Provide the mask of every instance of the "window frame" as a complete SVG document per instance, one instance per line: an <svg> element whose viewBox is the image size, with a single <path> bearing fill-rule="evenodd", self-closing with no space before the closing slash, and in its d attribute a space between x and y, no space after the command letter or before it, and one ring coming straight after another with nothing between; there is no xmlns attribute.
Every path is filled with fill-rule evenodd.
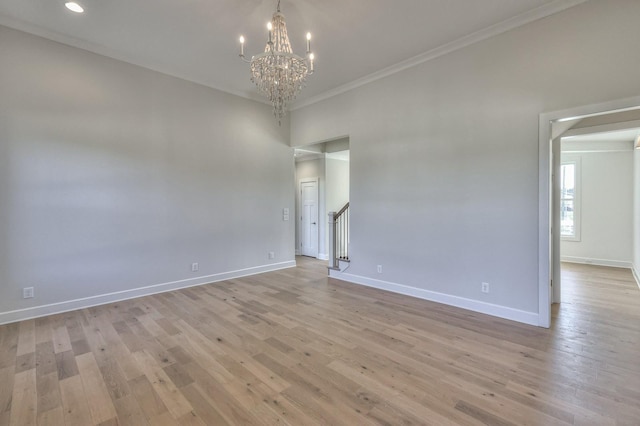
<svg viewBox="0 0 640 426"><path fill-rule="evenodd" d="M574 235L563 235L561 221L560 224L560 234L561 240L566 241L581 242L581 160L581 156L568 156L562 155L558 188L560 193L559 200L559 208L562 209L563 200L569 200L569 198L563 198L562 193L563 195L562 187L563 183L561 179L562 177L562 166L567 165L574 165L574 186L573 209ZM560 220L562 220L562 213L561 213Z"/></svg>

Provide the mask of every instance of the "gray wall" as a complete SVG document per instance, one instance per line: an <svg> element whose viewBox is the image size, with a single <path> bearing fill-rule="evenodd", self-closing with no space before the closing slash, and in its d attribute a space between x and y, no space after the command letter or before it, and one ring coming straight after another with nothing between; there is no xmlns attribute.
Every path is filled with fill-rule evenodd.
<svg viewBox="0 0 640 426"><path fill-rule="evenodd" d="M416 290L454 297L476 310L482 304L487 312L504 308L500 315L537 323L538 303L538 127L539 113L640 95L637 65L640 61L636 32L640 3L636 0L591 1L327 100L292 112L291 139L303 145L349 134L351 157L351 280L376 285L400 285L416 294ZM491 284L490 294L481 293L482 280ZM383 274L376 273L376 264L384 265Z"/></svg>
<svg viewBox="0 0 640 426"><path fill-rule="evenodd" d="M327 214L332 211L335 212L339 211L349 200L349 161L332 158L328 155L326 159L326 179L327 183L326 194Z"/></svg>
<svg viewBox="0 0 640 426"><path fill-rule="evenodd" d="M327 222L326 231L324 234L325 246L329 253L329 234L333 228L328 223L328 216L329 212L339 212L349 200L349 162L345 160L339 159L331 158L331 154L327 154L325 159L326 177L326 209L325 222Z"/></svg>
<svg viewBox="0 0 640 426"><path fill-rule="evenodd" d="M562 152L562 160L579 158L581 174L580 183L580 241L561 240L561 250L562 261L599 264L606 266L618 266L627 268L631 265L633 246L633 152L629 150L624 152L584 152L580 153Z"/></svg>
<svg viewBox="0 0 640 426"><path fill-rule="evenodd" d="M290 265L294 260L294 223L282 221L282 208L287 207L294 211L294 168L292 150L288 145L288 121L280 129L267 106L0 26L0 186L0 321L45 313L47 309L1 315L10 311L122 291L117 297L136 295L130 290L166 283L172 286L195 284L219 278ZM21 287L35 286L35 299L22 300ZM88 299L85 304L104 302L109 297ZM59 310L76 306L62 303L48 310ZM201 270L191 273L191 262L198 262ZM268 251L275 252L275 260L268 260Z"/></svg>
<svg viewBox="0 0 640 426"><path fill-rule="evenodd" d="M640 150L635 148L634 153L634 221L633 225L634 233L633 266L634 273L640 287Z"/></svg>

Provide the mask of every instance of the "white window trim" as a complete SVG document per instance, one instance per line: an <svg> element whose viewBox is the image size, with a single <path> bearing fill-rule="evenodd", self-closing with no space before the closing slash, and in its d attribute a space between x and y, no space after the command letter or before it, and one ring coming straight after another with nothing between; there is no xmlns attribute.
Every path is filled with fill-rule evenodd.
<svg viewBox="0 0 640 426"><path fill-rule="evenodd" d="M582 184L581 175L581 156L564 155L563 153L561 163L562 165L573 164L575 168L575 180L574 203L574 226L575 232L574 236L565 236L561 234L561 240L565 241L580 242L581 240L581 188Z"/></svg>

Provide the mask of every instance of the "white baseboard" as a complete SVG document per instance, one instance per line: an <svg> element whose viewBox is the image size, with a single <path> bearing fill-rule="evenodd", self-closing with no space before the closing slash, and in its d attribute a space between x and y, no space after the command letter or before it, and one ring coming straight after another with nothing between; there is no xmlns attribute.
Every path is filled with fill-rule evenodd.
<svg viewBox="0 0 640 426"><path fill-rule="evenodd" d="M640 290L640 274L638 270L634 265L631 269L633 275Z"/></svg>
<svg viewBox="0 0 640 426"><path fill-rule="evenodd" d="M296 261L292 260L278 263L259 266L194 278L158 284L127 290L49 304L0 313L0 325L44 316L66 312L149 295L185 288L203 285L236 278L284 269L296 266Z"/></svg>
<svg viewBox="0 0 640 426"><path fill-rule="evenodd" d="M300 256L301 255L299 250L297 248L295 251L295 255L298 256Z"/></svg>
<svg viewBox="0 0 640 426"><path fill-rule="evenodd" d="M566 256L561 256L561 261L571 263L589 264L591 265L611 267L624 268L630 269L632 266L631 262L603 259L586 258L582 257Z"/></svg>
<svg viewBox="0 0 640 426"><path fill-rule="evenodd" d="M329 255L327 254L320 253L320 255L319 253L317 259L322 260L327 260L329 259Z"/></svg>
<svg viewBox="0 0 640 426"><path fill-rule="evenodd" d="M476 312L535 326L539 326L539 316L537 312L529 312L492 304L489 303L422 289L401 284L378 280L366 277L335 271L330 271L330 276L334 278L353 283L414 297L444 304Z"/></svg>

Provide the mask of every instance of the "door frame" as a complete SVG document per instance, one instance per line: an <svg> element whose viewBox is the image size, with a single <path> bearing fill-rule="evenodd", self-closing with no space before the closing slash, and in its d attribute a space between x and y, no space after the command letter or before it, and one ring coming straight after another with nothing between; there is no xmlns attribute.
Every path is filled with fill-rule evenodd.
<svg viewBox="0 0 640 426"><path fill-rule="evenodd" d="M316 207L317 227L316 250L316 254L315 258L319 258L320 254L320 181L319 177L313 177L309 178L303 178L298 180L298 193L299 195L297 217L301 219L297 219L298 227L298 237L299 241L297 242L300 255L302 255L302 216L303 208L302 185L304 183L311 182L315 182L316 186L316 201L317 199Z"/></svg>
<svg viewBox="0 0 640 426"><path fill-rule="evenodd" d="M551 140L552 134L552 123L567 120L640 109L640 96L628 98L551 112L541 113L539 117L539 177L538 258L538 297L538 326L548 328L551 324L551 308L552 298L551 283L553 270L552 264L559 265L560 251L554 248L554 236L552 232L553 218L554 213L553 202L554 191L552 185L552 174L554 167L552 152L554 148L558 153L558 143Z"/></svg>

